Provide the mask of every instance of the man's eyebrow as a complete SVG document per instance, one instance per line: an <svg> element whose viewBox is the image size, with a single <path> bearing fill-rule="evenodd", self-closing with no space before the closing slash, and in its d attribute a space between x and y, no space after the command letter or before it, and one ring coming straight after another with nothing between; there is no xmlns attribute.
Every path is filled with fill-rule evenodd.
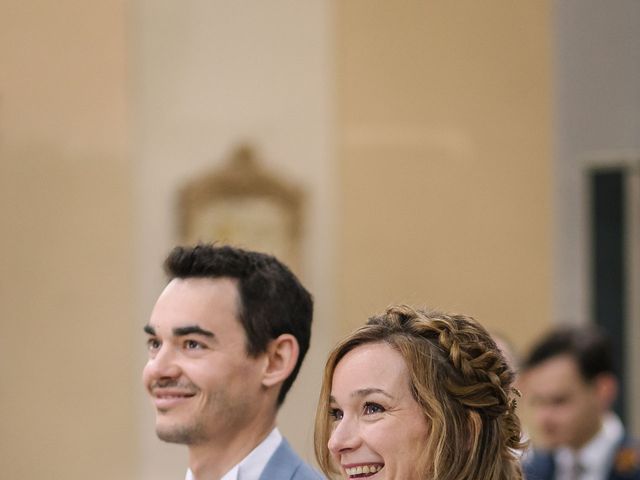
<svg viewBox="0 0 640 480"><path fill-rule="evenodd" d="M148 324L143 327L144 332L148 334L149 335L155 336L156 335L155 328Z"/></svg>
<svg viewBox="0 0 640 480"><path fill-rule="evenodd" d="M183 336L192 334L201 335L207 337L213 337L215 336L213 332L204 329L199 326L195 325L188 325L190 326L179 327L173 328L173 334L176 336Z"/></svg>

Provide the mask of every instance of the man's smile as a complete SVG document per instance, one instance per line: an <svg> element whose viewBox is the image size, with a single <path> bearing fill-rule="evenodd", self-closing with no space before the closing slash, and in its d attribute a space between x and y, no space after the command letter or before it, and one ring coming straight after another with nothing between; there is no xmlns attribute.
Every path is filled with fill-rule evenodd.
<svg viewBox="0 0 640 480"><path fill-rule="evenodd" d="M164 388L157 388L152 390L152 395L154 404L158 410L165 411L171 408L181 405L197 394L192 391Z"/></svg>

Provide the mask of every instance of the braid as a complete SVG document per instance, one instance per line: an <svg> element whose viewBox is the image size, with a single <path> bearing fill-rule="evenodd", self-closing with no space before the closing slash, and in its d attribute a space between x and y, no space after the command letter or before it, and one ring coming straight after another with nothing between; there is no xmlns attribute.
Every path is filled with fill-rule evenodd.
<svg viewBox="0 0 640 480"><path fill-rule="evenodd" d="M512 388L515 374L508 365L501 352L486 330L471 317L425 310L417 310L405 305L388 307L385 314L370 318L369 325L385 326L389 335L387 340L402 352L420 339L432 357L434 367L426 374L435 378L427 388L420 388L425 379L413 378L413 391L417 401L423 405L434 428L443 430L440 441L436 440L431 456L443 459L442 466L436 460L432 475L438 479L464 479L501 480L522 478L514 450L522 449L520 423L515 411L517 391ZM420 367L411 360L416 357L407 351L404 356L408 363L414 363L410 371L419 373ZM452 442L452 437L459 440Z"/></svg>

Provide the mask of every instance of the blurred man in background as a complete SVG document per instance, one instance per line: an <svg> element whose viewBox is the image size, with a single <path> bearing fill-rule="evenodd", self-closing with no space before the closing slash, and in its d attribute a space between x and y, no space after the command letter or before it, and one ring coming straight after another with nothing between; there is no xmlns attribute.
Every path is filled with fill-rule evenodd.
<svg viewBox="0 0 640 480"><path fill-rule="evenodd" d="M618 383L613 370L611 348L607 338L602 332L592 327L561 327L549 333L534 346L525 361L523 367L522 385L531 407L533 427L541 441L542 448L528 453L524 462L526 480L603 480L640 479L640 449L637 443L628 437L618 416L610 410L618 392Z"/></svg>
<svg viewBox="0 0 640 480"><path fill-rule="evenodd" d="M189 451L188 480L315 480L321 478L295 454L276 427L276 414L296 376L309 346L313 305L311 297L290 270L273 257L226 246L199 245L191 248L175 247L164 264L170 280L157 301L147 325L149 359L144 369L143 380L156 410L156 433L161 440L188 445Z"/></svg>

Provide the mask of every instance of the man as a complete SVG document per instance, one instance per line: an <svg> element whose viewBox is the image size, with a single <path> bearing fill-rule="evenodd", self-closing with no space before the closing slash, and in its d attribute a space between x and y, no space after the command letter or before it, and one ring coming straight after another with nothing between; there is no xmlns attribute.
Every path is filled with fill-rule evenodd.
<svg viewBox="0 0 640 480"><path fill-rule="evenodd" d="M200 245L193 247L176 247L164 262L170 281L160 296L144 329L148 336L149 357L142 378L156 410L156 432L161 440L188 445L190 466L186 480L314 480L321 477L295 454L276 427L276 414L297 374L309 345L313 305L311 296L287 267L271 256L226 246Z"/></svg>
<svg viewBox="0 0 640 480"><path fill-rule="evenodd" d="M524 469L527 480L605 480L640 479L640 450L637 443L627 437L620 419L610 409L617 393L617 381L613 372L611 352L607 338L598 329L587 327L567 327L552 331L535 346L524 363L522 380L525 396L530 401L533 424L545 446L545 450L535 450L526 454Z"/></svg>

